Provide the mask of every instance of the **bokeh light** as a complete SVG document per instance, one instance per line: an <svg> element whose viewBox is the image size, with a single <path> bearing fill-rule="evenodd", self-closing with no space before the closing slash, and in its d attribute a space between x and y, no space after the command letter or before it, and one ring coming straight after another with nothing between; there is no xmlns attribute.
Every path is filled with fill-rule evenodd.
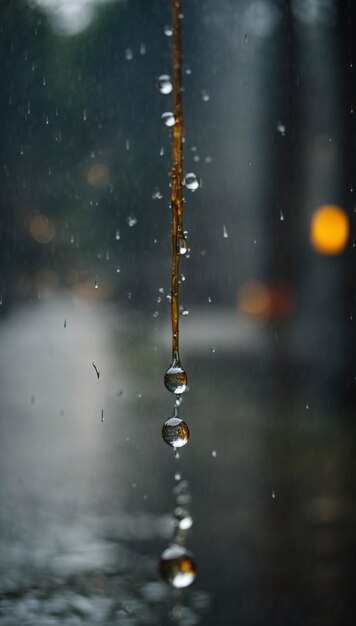
<svg viewBox="0 0 356 626"><path fill-rule="evenodd" d="M53 224L48 218L48 217L42 214L38 214L32 218L29 225L29 229L32 236L36 241L43 244L47 244L51 242L54 238L56 233L55 228Z"/></svg>
<svg viewBox="0 0 356 626"><path fill-rule="evenodd" d="M315 250L321 254L328 255L335 255L341 253L344 249L347 243L349 235L349 219L346 213L342 208L335 205L323 205L316 210L312 217L310 228L310 240Z"/></svg>
<svg viewBox="0 0 356 626"><path fill-rule="evenodd" d="M96 163L89 167L87 174L87 180L90 185L95 188L104 188L109 184L110 180L110 173L108 168L105 164L101 163Z"/></svg>
<svg viewBox="0 0 356 626"><path fill-rule="evenodd" d="M282 283L278 283L271 285L256 281L250 281L241 286L237 295L237 303L238 307L242 312L255 321L262 322L273 321L277 322L286 318L290 313L293 307L294 298L292 292L288 286Z"/></svg>

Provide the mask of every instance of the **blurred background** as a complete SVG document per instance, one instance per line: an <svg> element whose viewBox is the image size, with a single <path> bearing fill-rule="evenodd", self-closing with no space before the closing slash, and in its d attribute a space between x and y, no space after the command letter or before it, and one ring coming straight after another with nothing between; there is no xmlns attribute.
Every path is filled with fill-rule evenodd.
<svg viewBox="0 0 356 626"><path fill-rule="evenodd" d="M157 78L171 74L171 17L169 0L3 0L0 9L2 76L0 103L2 126L0 185L0 379L2 406L0 425L0 626L154 625L257 626L345 626L353 623L356 552L356 458L355 215L356 5L350 0L185 0L183 4L184 110L185 225L190 249L181 263L181 355L191 386L180 409L192 436L177 466L189 486L194 524L188 542L198 564L197 580L178 596L158 577L158 558L171 539L176 462L161 438L161 425L172 412L172 399L162 384L170 359L170 131L160 117L172 109L169 81Z"/></svg>

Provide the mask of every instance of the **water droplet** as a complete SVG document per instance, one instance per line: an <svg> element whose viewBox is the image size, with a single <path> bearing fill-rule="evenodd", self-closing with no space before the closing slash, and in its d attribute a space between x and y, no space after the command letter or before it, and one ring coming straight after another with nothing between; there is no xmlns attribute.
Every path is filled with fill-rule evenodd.
<svg viewBox="0 0 356 626"><path fill-rule="evenodd" d="M223 236L226 240L227 239L229 235L228 234L225 224L223 224Z"/></svg>
<svg viewBox="0 0 356 626"><path fill-rule="evenodd" d="M176 474L175 472L174 478L176 481L180 481L181 479L181 474L177 472Z"/></svg>
<svg viewBox="0 0 356 626"><path fill-rule="evenodd" d="M173 88L173 87L170 76L165 74L161 75L160 75L157 81L157 85L158 89L162 94L166 95L171 93Z"/></svg>
<svg viewBox="0 0 356 626"><path fill-rule="evenodd" d="M104 422L104 412L102 408L101 413L101 422Z"/></svg>
<svg viewBox="0 0 356 626"><path fill-rule="evenodd" d="M97 275L95 275L95 279L94 284L95 289L98 289L99 286L98 279Z"/></svg>
<svg viewBox="0 0 356 626"><path fill-rule="evenodd" d="M191 528L193 524L193 520L189 512L185 509L181 507L176 507L174 511L174 517L176 524L180 530L187 530Z"/></svg>
<svg viewBox="0 0 356 626"><path fill-rule="evenodd" d="M186 278L184 274L181 274L181 281L184 282L185 282Z"/></svg>
<svg viewBox="0 0 356 626"><path fill-rule="evenodd" d="M169 25L165 25L164 28L164 33L167 37L171 37L173 33L173 30L171 26Z"/></svg>
<svg viewBox="0 0 356 626"><path fill-rule="evenodd" d="M179 254L184 255L187 253L187 247L188 249L187 243L187 239L186 241L185 237L179 236L177 240L177 250Z"/></svg>
<svg viewBox="0 0 356 626"><path fill-rule="evenodd" d="M154 311L153 316L153 318L158 318L159 314L159 312L158 311Z"/></svg>
<svg viewBox="0 0 356 626"><path fill-rule="evenodd" d="M133 59L133 53L131 48L127 48L125 52L125 56L126 60L130 61L131 60Z"/></svg>
<svg viewBox="0 0 356 626"><path fill-rule="evenodd" d="M191 172L187 173L183 181L183 183L187 189L193 192L197 190L199 187L199 182L195 174Z"/></svg>
<svg viewBox="0 0 356 626"><path fill-rule="evenodd" d="M216 353L216 349L217 348L213 347L211 349L212 354L215 354Z"/></svg>
<svg viewBox="0 0 356 626"><path fill-rule="evenodd" d="M120 234L119 230L116 230L116 234L115 236L116 240L120 240Z"/></svg>
<svg viewBox="0 0 356 626"><path fill-rule="evenodd" d="M141 55L145 55L146 53L146 47L145 43L141 43L140 46L140 53Z"/></svg>
<svg viewBox="0 0 356 626"><path fill-rule="evenodd" d="M83 121L87 121L87 112L85 108L83 111Z"/></svg>
<svg viewBox="0 0 356 626"><path fill-rule="evenodd" d="M247 45L248 41L248 35L246 34L245 33L244 40L245 45Z"/></svg>
<svg viewBox="0 0 356 626"><path fill-rule="evenodd" d="M190 68L186 68L185 70L185 74L187 75L191 75L192 71Z"/></svg>
<svg viewBox="0 0 356 626"><path fill-rule="evenodd" d="M308 402L306 402L305 407L306 410L309 410L310 407Z"/></svg>
<svg viewBox="0 0 356 626"><path fill-rule="evenodd" d="M121 271L119 266L117 266L116 269L116 273L120 273L120 271Z"/></svg>
<svg viewBox="0 0 356 626"><path fill-rule="evenodd" d="M187 385L187 375L185 371L182 367L179 361L174 359L171 365L164 375L164 383L167 389L172 393L177 394L181 394L185 392Z"/></svg>
<svg viewBox="0 0 356 626"><path fill-rule="evenodd" d="M188 316L189 314L189 310L187 309L183 309L182 311L182 315L184 316Z"/></svg>
<svg viewBox="0 0 356 626"><path fill-rule="evenodd" d="M64 319L64 328L68 327L67 326L67 321L68 320Z"/></svg>
<svg viewBox="0 0 356 626"><path fill-rule="evenodd" d="M129 151L130 149L130 140L128 139L126 139L125 144L126 150Z"/></svg>
<svg viewBox="0 0 356 626"><path fill-rule="evenodd" d="M211 454L213 458L216 458L217 457L217 453L215 449L213 449Z"/></svg>
<svg viewBox="0 0 356 626"><path fill-rule="evenodd" d="M353 193L354 189L352 183L350 186L350 192Z"/></svg>
<svg viewBox="0 0 356 626"><path fill-rule="evenodd" d="M280 210L280 221L284 221L285 217L284 219L284 214L281 208Z"/></svg>
<svg viewBox="0 0 356 626"><path fill-rule="evenodd" d="M20 146L20 155L24 156L22 155L24 155L24 150L23 146Z"/></svg>
<svg viewBox="0 0 356 626"><path fill-rule="evenodd" d="M152 195L152 199L161 199L164 197L158 188L155 188Z"/></svg>
<svg viewBox="0 0 356 626"><path fill-rule="evenodd" d="M28 101L27 106L27 113L29 116L31 112L30 101Z"/></svg>
<svg viewBox="0 0 356 626"><path fill-rule="evenodd" d="M92 364L95 370L98 381L100 377L100 372L96 364L94 363L96 362L92 362Z"/></svg>
<svg viewBox="0 0 356 626"><path fill-rule="evenodd" d="M201 95L202 99L204 102L208 102L210 100L210 96L208 92L205 90L201 90Z"/></svg>
<svg viewBox="0 0 356 626"><path fill-rule="evenodd" d="M163 156L164 154L164 149L163 145L160 149L160 156Z"/></svg>
<svg viewBox="0 0 356 626"><path fill-rule="evenodd" d="M208 164L212 163L212 157L210 156L206 156L205 158L205 162Z"/></svg>
<svg viewBox="0 0 356 626"><path fill-rule="evenodd" d="M164 424L162 428L162 438L166 443L174 448L179 448L186 445L188 443L190 434L189 429L186 423L178 417L174 416L168 419Z"/></svg>
<svg viewBox="0 0 356 626"><path fill-rule="evenodd" d="M176 122L175 118L172 112L164 112L161 117L161 118L166 126L168 127L172 127Z"/></svg>
<svg viewBox="0 0 356 626"><path fill-rule="evenodd" d="M285 136L286 132L286 128L284 124L282 122L278 122L277 125L277 131L283 136Z"/></svg>
<svg viewBox="0 0 356 626"><path fill-rule="evenodd" d="M134 227L137 223L137 218L134 216L128 216L126 220L129 227Z"/></svg>
<svg viewBox="0 0 356 626"><path fill-rule="evenodd" d="M46 78L44 75L43 79L43 83L42 81L43 86L46 86Z"/></svg>
<svg viewBox="0 0 356 626"><path fill-rule="evenodd" d="M184 548L175 544L174 544L162 552L160 560L159 569L161 577L169 584L176 589L184 588L190 586L196 578L196 565L192 554Z"/></svg>

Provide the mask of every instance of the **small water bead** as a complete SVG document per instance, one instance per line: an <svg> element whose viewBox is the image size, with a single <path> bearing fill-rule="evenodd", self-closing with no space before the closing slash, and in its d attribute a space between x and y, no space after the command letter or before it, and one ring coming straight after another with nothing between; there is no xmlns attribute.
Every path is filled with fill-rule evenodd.
<svg viewBox="0 0 356 626"><path fill-rule="evenodd" d="M188 442L190 436L189 429L186 423L178 417L173 416L168 419L164 424L162 428L162 438L167 444L175 449L185 446Z"/></svg>
<svg viewBox="0 0 356 626"><path fill-rule="evenodd" d="M183 309L182 311L182 315L184 316L188 316L189 314L189 310L187 309Z"/></svg>
<svg viewBox="0 0 356 626"><path fill-rule="evenodd" d="M283 136L285 136L286 132L286 128L284 124L282 122L278 122L277 125L277 131Z"/></svg>
<svg viewBox="0 0 356 626"><path fill-rule="evenodd" d="M225 224L223 224L223 238L227 239L229 235L228 234Z"/></svg>
<svg viewBox="0 0 356 626"><path fill-rule="evenodd" d="M173 360L172 364L166 372L164 376L164 383L167 389L172 393L179 395L185 392L187 387L187 375L185 371L182 367L179 361Z"/></svg>
<svg viewBox="0 0 356 626"><path fill-rule="evenodd" d="M193 524L193 520L189 512L185 509L181 507L176 507L174 511L174 519L176 523L176 524L180 530L187 530L191 528Z"/></svg>
<svg viewBox="0 0 356 626"><path fill-rule="evenodd" d="M177 240L177 250L179 254L184 255L187 253L188 245L187 246L187 241L185 237L180 236Z"/></svg>
<svg viewBox="0 0 356 626"><path fill-rule="evenodd" d="M211 454L213 458L216 458L217 457L217 453L215 449L213 449Z"/></svg>
<svg viewBox="0 0 356 626"><path fill-rule="evenodd" d="M157 199L159 200L163 198L161 191L157 188L156 187L152 194L152 199L156 200Z"/></svg>
<svg viewBox="0 0 356 626"><path fill-rule="evenodd" d="M176 589L186 588L192 584L196 577L196 565L192 554L183 547L173 544L162 553L160 560L159 569L161 577L169 584Z"/></svg>
<svg viewBox="0 0 356 626"><path fill-rule="evenodd" d="M126 60L132 60L133 58L133 53L131 48L127 48L125 52L125 56Z"/></svg>
<svg viewBox="0 0 356 626"><path fill-rule="evenodd" d="M120 234L119 230L116 230L115 238L116 240L120 240Z"/></svg>
<svg viewBox="0 0 356 626"><path fill-rule="evenodd" d="M173 30L171 26L169 25L165 25L164 28L164 33L167 37L171 37L173 33Z"/></svg>
<svg viewBox="0 0 356 626"><path fill-rule="evenodd" d="M164 75L160 75L157 81L157 85L158 89L162 94L167 95L171 93L173 88L173 87L170 76L168 75L162 74Z"/></svg>
<svg viewBox="0 0 356 626"><path fill-rule="evenodd" d="M129 227L134 227L137 223L137 218L134 216L128 216L126 220L127 223Z"/></svg>
<svg viewBox="0 0 356 626"><path fill-rule="evenodd" d="M184 178L183 183L187 189L193 192L195 191L200 187L199 182L196 176L193 172L187 173Z"/></svg>
<svg viewBox="0 0 356 626"><path fill-rule="evenodd" d="M162 120L166 127L172 127L176 122L175 118L172 112L164 112L161 117Z"/></svg>
<svg viewBox="0 0 356 626"><path fill-rule="evenodd" d="M201 95L202 99L204 102L208 102L210 100L210 96L208 92L205 90L201 90Z"/></svg>
<svg viewBox="0 0 356 626"><path fill-rule="evenodd" d="M284 214L281 208L280 210L280 214L279 218L280 216L280 221L284 221Z"/></svg>
<svg viewBox="0 0 356 626"><path fill-rule="evenodd" d="M163 156L164 154L164 147L161 147L160 150L160 156Z"/></svg>

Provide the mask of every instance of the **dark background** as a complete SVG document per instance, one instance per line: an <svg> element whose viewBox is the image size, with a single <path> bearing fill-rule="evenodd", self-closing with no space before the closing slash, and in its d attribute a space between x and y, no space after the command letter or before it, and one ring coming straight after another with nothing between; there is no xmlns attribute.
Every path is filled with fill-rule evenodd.
<svg viewBox="0 0 356 626"><path fill-rule="evenodd" d="M171 39L163 33L170 22L170 2L161 0L54 3L3 0L0 10L2 76L0 170L0 359L1 411L0 625L167 624L346 626L353 623L355 562L355 375L355 118L356 8L351 1L186 0L183 5L185 172L195 172L201 185L194 194L185 189L185 222L190 250L182 265L181 351L190 386L181 410L193 434L178 466L189 485L194 526L187 542L198 562L198 580L177 598L157 577L157 560L170 539L175 462L160 438L161 425L172 411L172 402L161 381L169 362L170 210L169 206L170 132L161 121L162 112L171 110L171 96L158 93L157 76L171 73ZM326 204L339 205L349 217L351 234L338 255L319 254L310 243L310 223L317 208ZM92 361L102 373L97 381Z"/></svg>

